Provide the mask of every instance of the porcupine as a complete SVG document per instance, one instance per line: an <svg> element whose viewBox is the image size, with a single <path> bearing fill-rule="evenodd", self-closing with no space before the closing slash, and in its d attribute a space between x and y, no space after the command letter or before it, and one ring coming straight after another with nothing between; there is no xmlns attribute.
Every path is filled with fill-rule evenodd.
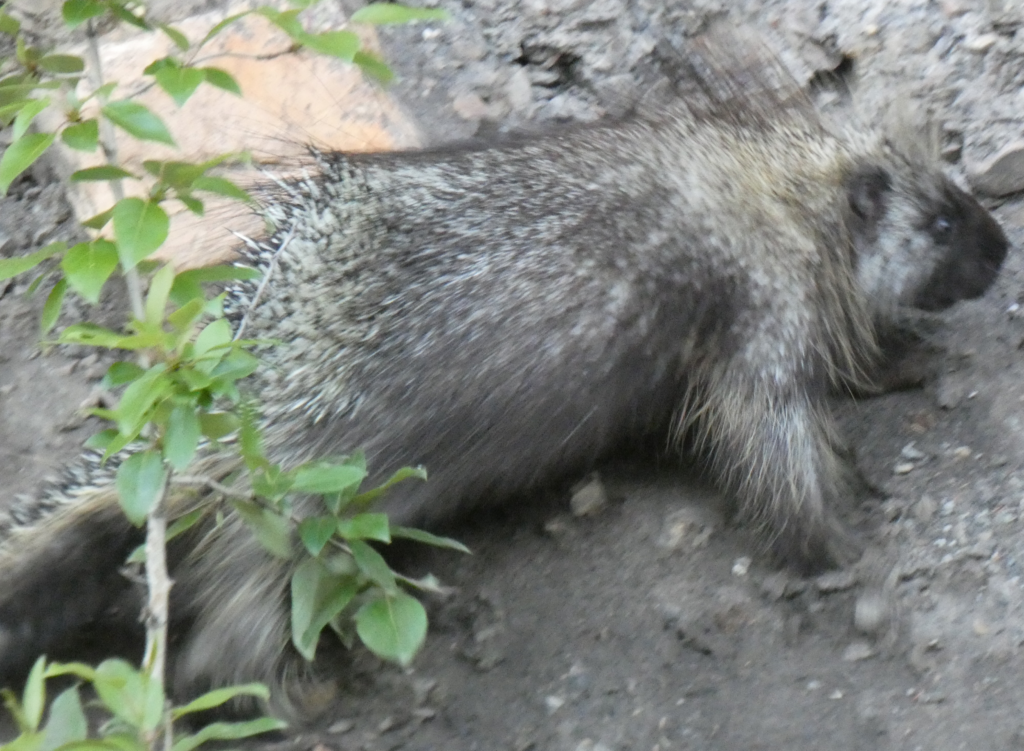
<svg viewBox="0 0 1024 751"><path fill-rule="evenodd" d="M284 465L363 447L375 480L406 464L427 466L429 482L399 486L385 504L394 521L428 526L479 503L506 498L586 470L617 447L657 435L678 447L686 440L777 558L806 572L849 560L850 538L835 514L845 472L824 397L836 385L861 382L882 330L907 306L935 311L985 292L998 273L1009 244L995 220L914 146L905 148L876 133L828 126L793 81L763 55L742 61L711 46L694 55L687 95L618 120L500 142L387 154L318 153L308 175L266 195L278 232L244 250L265 280L232 288L226 308L247 337L276 339L252 385L262 403L269 454ZM103 612L117 586L117 569L138 538L118 512L112 489L81 484L38 500L0 547L0 672L8 675ZM287 565L268 556L237 518L230 517L176 565L173 610L180 621L173 675L179 694L250 680L276 681L287 646Z"/></svg>

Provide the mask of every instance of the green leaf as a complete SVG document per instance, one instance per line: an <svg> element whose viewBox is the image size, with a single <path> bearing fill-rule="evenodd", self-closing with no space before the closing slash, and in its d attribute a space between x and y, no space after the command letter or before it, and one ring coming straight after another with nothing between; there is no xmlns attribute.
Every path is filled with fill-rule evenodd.
<svg viewBox="0 0 1024 751"><path fill-rule="evenodd" d="M427 473L425 469L421 467L403 467L393 473L389 479L377 487L359 494L352 499L354 503L365 506L367 506L373 503L393 486L398 483L407 479L413 478L423 480L427 480Z"/></svg>
<svg viewBox="0 0 1024 751"><path fill-rule="evenodd" d="M242 96L242 91L236 79L227 72L219 68L211 67L207 67L201 69L205 75L206 82L216 87L238 96Z"/></svg>
<svg viewBox="0 0 1024 751"><path fill-rule="evenodd" d="M427 618L426 611L418 600L401 592L364 603L355 615L357 633L364 644L379 657L407 666L423 644L427 628Z"/></svg>
<svg viewBox="0 0 1024 751"><path fill-rule="evenodd" d="M66 279L60 279L54 286L46 299L41 316L41 332L44 334L48 333L56 324L61 312L63 301L67 292L68 283Z"/></svg>
<svg viewBox="0 0 1024 751"><path fill-rule="evenodd" d="M147 371L142 368L136 363L127 361L120 361L114 363L110 366L101 383L104 388L113 388L136 380L144 375Z"/></svg>
<svg viewBox="0 0 1024 751"><path fill-rule="evenodd" d="M197 47L197 50L202 47L226 28L245 16L249 15L254 11L245 11L228 17L218 23L210 29Z"/></svg>
<svg viewBox="0 0 1024 751"><path fill-rule="evenodd" d="M8 259L0 259L0 280L10 279L33 268L54 255L66 250L66 242L56 242L47 245L39 250L27 255Z"/></svg>
<svg viewBox="0 0 1024 751"><path fill-rule="evenodd" d="M62 13L64 21L69 28L73 29L90 18L103 14L104 10L103 4L97 0L67 0L62 7Z"/></svg>
<svg viewBox="0 0 1024 751"><path fill-rule="evenodd" d="M237 417L231 413L227 412L215 412L213 413L203 413L199 415L199 418L202 434L209 439L216 441L238 430L239 425L239 421Z"/></svg>
<svg viewBox="0 0 1024 751"><path fill-rule="evenodd" d="M195 369L202 373L210 374L227 353L233 336L230 324L226 319L221 318L213 321L200 331L193 345L193 359Z"/></svg>
<svg viewBox="0 0 1024 751"><path fill-rule="evenodd" d="M359 50L354 56L352 62L358 66L364 73L382 84L387 85L393 80L394 74L390 67L377 57L363 50Z"/></svg>
<svg viewBox="0 0 1024 751"><path fill-rule="evenodd" d="M372 3L357 10L349 19L353 22L376 25L395 24L402 24L420 20L431 21L447 21L448 15L446 11L439 9L413 8L398 4L380 2L382 3Z"/></svg>
<svg viewBox="0 0 1024 751"><path fill-rule="evenodd" d="M69 147L80 151L89 152L95 151L98 145L98 122L94 119L89 119L66 127L61 133L61 140Z"/></svg>
<svg viewBox="0 0 1024 751"><path fill-rule="evenodd" d="M451 538L438 536L425 531L413 528L391 525L390 530L392 537L397 538L409 539L415 541L437 547L451 549L471 555L470 549L460 542Z"/></svg>
<svg viewBox="0 0 1024 751"><path fill-rule="evenodd" d="M108 7L113 15L119 19L127 23L140 29L149 30L150 28L149 24L145 21L144 17L137 15L127 8L123 2L111 2Z"/></svg>
<svg viewBox="0 0 1024 751"><path fill-rule="evenodd" d="M45 657L39 656L30 671L23 690L22 705L25 719L32 731L38 729L45 706L45 680L44 675L46 667Z"/></svg>
<svg viewBox="0 0 1024 751"><path fill-rule="evenodd" d="M103 165L98 167L87 168L74 172L70 177L71 182L116 180L125 179L138 179L136 175L120 167L112 165Z"/></svg>
<svg viewBox="0 0 1024 751"><path fill-rule="evenodd" d="M167 315L167 322L176 330L191 335L193 325L203 316L207 301L202 296L184 300L182 304L174 299L174 290L177 280L175 280L175 285L172 285L171 295L172 303L181 305Z"/></svg>
<svg viewBox="0 0 1024 751"><path fill-rule="evenodd" d="M317 53L337 58L347 62L352 62L354 56L359 49L360 43L359 37L352 31L329 31L318 34L302 34L296 38L302 45Z"/></svg>
<svg viewBox="0 0 1024 751"><path fill-rule="evenodd" d="M188 52L190 45L188 38L183 33L171 26L166 24L158 24L158 28L165 33L180 50Z"/></svg>
<svg viewBox="0 0 1024 751"><path fill-rule="evenodd" d="M205 206L202 201L186 194L179 192L176 197L184 204L189 211L198 216L203 216L205 213Z"/></svg>
<svg viewBox="0 0 1024 751"><path fill-rule="evenodd" d="M37 63L40 68L45 71L54 74L75 74L83 72L85 68L84 61L78 56L62 54L51 54L43 57Z"/></svg>
<svg viewBox="0 0 1024 751"><path fill-rule="evenodd" d="M172 264L166 264L152 277L145 304L145 318L148 323L155 325L159 325L163 323L165 313L170 290L176 273Z"/></svg>
<svg viewBox="0 0 1024 751"><path fill-rule="evenodd" d="M91 323L70 325L61 332L58 342L62 344L78 344L114 348L120 348L130 338L119 333Z"/></svg>
<svg viewBox="0 0 1024 751"><path fill-rule="evenodd" d="M296 469L293 491L320 494L339 493L348 491L359 486L365 477L365 471L357 467L336 464L328 462L319 461L306 464Z"/></svg>
<svg viewBox="0 0 1024 751"><path fill-rule="evenodd" d="M349 545L353 558L362 573L369 579L378 585L388 594L393 594L399 591L394 575L381 555L368 544L360 540L349 540Z"/></svg>
<svg viewBox="0 0 1024 751"><path fill-rule="evenodd" d="M172 66L167 66L155 72L154 76L157 82L164 91L169 94L179 107L185 104L198 87L206 79L203 70L188 67Z"/></svg>
<svg viewBox="0 0 1024 751"><path fill-rule="evenodd" d="M83 710L77 686L72 686L59 694L52 703L44 731L43 740L39 751L52 751L67 743L86 740L88 733L88 723Z"/></svg>
<svg viewBox="0 0 1024 751"><path fill-rule="evenodd" d="M262 441L258 424L258 414L253 404L248 401L244 401L239 405L238 414L240 419L239 434L239 450L250 472L254 472L258 468L265 467L269 465L265 457L262 445Z"/></svg>
<svg viewBox="0 0 1024 751"><path fill-rule="evenodd" d="M115 244L103 239L97 239L88 243L80 243L72 247L62 259L61 266L72 289L93 305L98 303L103 286L118 264L117 250Z"/></svg>
<svg viewBox="0 0 1024 751"><path fill-rule="evenodd" d="M254 503L233 499L232 504L245 522L249 525L258 540L268 552L277 557L286 560L291 558L292 554L290 527L289 521L282 515Z"/></svg>
<svg viewBox="0 0 1024 751"><path fill-rule="evenodd" d="M148 514L155 504L163 491L167 471L159 454L151 449L132 455L121 464L117 471L116 484L122 508L130 521L137 526L144 524Z"/></svg>
<svg viewBox="0 0 1024 751"><path fill-rule="evenodd" d="M291 621L292 641L298 651L310 662L314 659L319 636L323 628L345 608L356 594L357 586L351 576L339 576L331 573L317 559L307 559L298 566L291 579Z"/></svg>
<svg viewBox="0 0 1024 751"><path fill-rule="evenodd" d="M276 731L286 728L288 724L276 718L264 717L242 722L215 722L205 726L195 734L180 736L171 747L171 751L190 751L211 740L236 740L264 733Z"/></svg>
<svg viewBox="0 0 1024 751"><path fill-rule="evenodd" d="M169 219L166 213L158 204L137 198L125 198L116 203L113 210L114 233L122 266L127 270L132 269L165 241L169 231Z"/></svg>
<svg viewBox="0 0 1024 751"><path fill-rule="evenodd" d="M4 12L0 12L0 32L15 37L20 29L20 23L15 18Z"/></svg>
<svg viewBox="0 0 1024 751"><path fill-rule="evenodd" d="M260 362L258 358L242 349L234 348L223 359L209 374L217 379L218 387L223 382L233 382L251 375L259 366Z"/></svg>
<svg viewBox="0 0 1024 751"><path fill-rule="evenodd" d="M231 181L225 178L205 175L196 179L193 184L193 189L215 193L226 197L245 202L252 202L252 198L249 193L240 188Z"/></svg>
<svg viewBox="0 0 1024 751"><path fill-rule="evenodd" d="M47 667L45 673L45 678L51 678L66 675L73 675L80 678L85 681L92 682L95 677L95 669L89 665L79 662L70 662L66 663L52 662Z"/></svg>
<svg viewBox="0 0 1024 751"><path fill-rule="evenodd" d="M164 458L175 470L182 471L190 464L198 447L201 431L201 425L194 408L187 404L180 404L175 406L171 413L166 426L164 440Z"/></svg>
<svg viewBox="0 0 1024 751"><path fill-rule="evenodd" d="M62 747L59 751L149 751L149 749L136 734L119 733L108 735L101 739L87 739L83 741L69 743Z"/></svg>
<svg viewBox="0 0 1024 751"><path fill-rule="evenodd" d="M265 685L258 683L249 683L216 689L203 694L184 706L172 709L172 718L177 719L188 714L203 711L217 707L239 696L252 696L267 701L270 697L269 689Z"/></svg>
<svg viewBox="0 0 1024 751"><path fill-rule="evenodd" d="M338 519L332 516L310 517L303 519L298 528L299 536L306 548L312 556L316 557L334 534L338 526Z"/></svg>
<svg viewBox="0 0 1024 751"><path fill-rule="evenodd" d="M124 434L135 432L146 421L148 411L172 390L173 385L166 372L166 365L159 363L150 367L145 374L141 376L128 386L122 396L116 411L118 429Z"/></svg>
<svg viewBox="0 0 1024 751"><path fill-rule="evenodd" d="M259 272L253 268L225 265L220 265L211 267L189 270L178 274L172 287L170 296L173 303L180 306L192 299L205 297L201 284L238 280L254 279L260 276Z"/></svg>
<svg viewBox="0 0 1024 751"><path fill-rule="evenodd" d="M155 729L161 723L164 706L164 695L162 685L144 672L138 670L124 660L116 659L109 659L104 661L97 667L93 684L101 701L113 714L133 727L145 732Z"/></svg>
<svg viewBox="0 0 1024 751"><path fill-rule="evenodd" d="M113 207L92 217L83 221L82 223L85 227L99 231L109 222L113 215L114 207Z"/></svg>
<svg viewBox="0 0 1024 751"><path fill-rule="evenodd" d="M110 444L120 434L115 428L110 428L99 432L89 437L84 443L85 448L102 451L105 451Z"/></svg>
<svg viewBox="0 0 1024 751"><path fill-rule="evenodd" d="M102 107L102 113L116 125L138 139L162 143L175 147L175 142L161 119L142 104L126 100L121 100L108 103Z"/></svg>
<svg viewBox="0 0 1024 751"><path fill-rule="evenodd" d="M346 519L342 519L337 522L337 530L339 535L346 540L361 539L369 539L387 543L391 542L388 516L383 513L362 513Z"/></svg>
<svg viewBox="0 0 1024 751"><path fill-rule="evenodd" d="M176 519L167 529L166 540L168 542L193 527L205 514L205 509L201 508L192 511Z"/></svg>
<svg viewBox="0 0 1024 751"><path fill-rule="evenodd" d="M292 38L296 40L300 37L308 36L305 32L298 18L299 10L291 10L282 12L265 6L260 6L255 12L263 16L279 27Z"/></svg>
<svg viewBox="0 0 1024 751"><path fill-rule="evenodd" d="M30 133L9 145L0 159L0 195L5 195L12 182L41 156L52 143L55 137L53 133Z"/></svg>
<svg viewBox="0 0 1024 751"><path fill-rule="evenodd" d="M12 130L12 142L16 142L24 136L34 118L46 108L52 102L48 96L43 98L29 100L20 110L15 118Z"/></svg>

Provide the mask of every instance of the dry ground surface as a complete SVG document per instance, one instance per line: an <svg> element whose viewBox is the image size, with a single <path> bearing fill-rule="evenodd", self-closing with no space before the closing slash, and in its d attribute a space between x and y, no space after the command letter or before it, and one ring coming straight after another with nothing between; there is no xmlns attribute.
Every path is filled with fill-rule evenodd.
<svg viewBox="0 0 1024 751"><path fill-rule="evenodd" d="M394 91L433 142L622 114L637 93L657 87L664 43L682 44L708 20L725 14L770 33L795 75L810 87L825 108L845 117L853 101L864 119L879 123L886 101L919 99L935 112L950 173L998 196L985 198L1015 245L993 291L928 321L916 369L925 375L916 388L835 405L860 469L876 492L859 510L875 553L854 570L805 581L773 567L756 553L749 533L722 520L722 499L671 463L611 466L602 472L609 503L589 514L575 515L565 491L469 520L449 531L474 549L472 558L436 553L409 561L413 569L429 569L457 590L448 600L431 602L432 634L411 671L381 666L364 654L345 659L342 693L326 712L322 729L280 742L290 748L598 751L692 749L891 750L1024 749L1024 582L1024 268L1019 248L1024 238L1021 166L992 158L1024 136L1024 14L1015 0L862 0L668 1L644 0L465 0L440 3L453 14L450 23L388 31L384 46L401 77ZM96 428L77 415L104 369L87 353L38 350L38 300L26 301L17 282L0 295L0 468L5 496L30 491ZM43 168L19 181L0 205L0 251L10 256L72 234L67 204Z"/></svg>

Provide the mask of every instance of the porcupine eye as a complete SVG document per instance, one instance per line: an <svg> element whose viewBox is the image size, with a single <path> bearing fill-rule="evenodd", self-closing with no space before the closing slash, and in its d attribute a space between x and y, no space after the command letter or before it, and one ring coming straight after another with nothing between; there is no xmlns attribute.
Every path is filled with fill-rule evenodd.
<svg viewBox="0 0 1024 751"><path fill-rule="evenodd" d="M945 244L950 240L953 230L953 221L947 215L941 214L933 219L929 229L933 239L936 243Z"/></svg>

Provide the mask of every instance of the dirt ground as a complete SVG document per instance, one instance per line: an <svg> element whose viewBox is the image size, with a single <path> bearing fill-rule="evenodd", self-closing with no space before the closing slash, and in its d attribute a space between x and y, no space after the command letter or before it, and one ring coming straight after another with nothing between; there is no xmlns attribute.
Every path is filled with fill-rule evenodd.
<svg viewBox="0 0 1024 751"><path fill-rule="evenodd" d="M838 0L772 0L739 2L643 0L465 0L439 3L453 15L449 23L388 31L386 54L401 75L394 90L432 142L622 114L639 93L658 86L665 43L677 44L723 14L766 32L826 111L843 118L853 107L868 123L884 122L887 102L919 100L942 126L943 156L956 179L995 194L997 181L1017 181L1016 195L984 198L1014 244L1000 279L988 295L927 320L921 387L870 398L837 400L835 407L862 473L877 492L860 510L874 552L860 566L807 581L777 569L759 556L748 532L723 520L721 499L683 467L618 465L602 470L609 503L587 515L573 514L567 492L468 520L448 531L474 549L471 558L434 552L409 562L456 588L451 598L429 603L433 629L411 670L381 667L365 653L348 659L342 697L326 712L322 730L285 741L288 748L602 751L692 749L1011 751L1024 748L1024 585L1024 292L1022 167L992 158L1024 137L1024 14L1016 0ZM0 294L0 471L8 497L30 491L96 428L76 415L104 368L94 357L60 350L41 354L37 342L38 300L25 301L16 282ZM37 168L0 203L0 252L9 256L70 235L69 213L58 188Z"/></svg>

